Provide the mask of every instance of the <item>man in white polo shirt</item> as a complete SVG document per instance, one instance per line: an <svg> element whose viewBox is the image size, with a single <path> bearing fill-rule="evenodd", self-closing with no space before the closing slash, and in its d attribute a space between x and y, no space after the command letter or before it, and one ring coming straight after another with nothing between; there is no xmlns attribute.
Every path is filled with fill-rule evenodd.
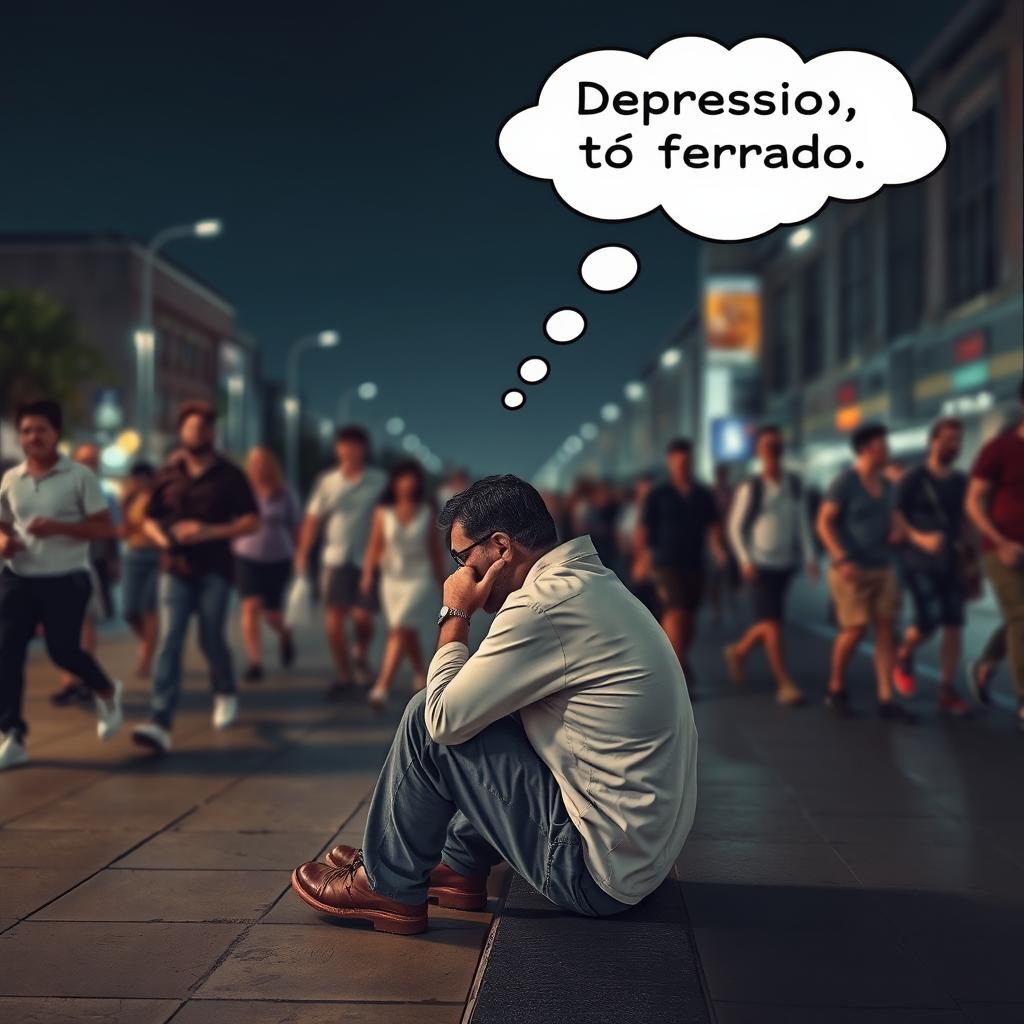
<svg viewBox="0 0 1024 1024"><path fill-rule="evenodd" d="M359 425L347 425L337 430L335 446L338 465L319 477L310 496L295 558L295 575L304 576L313 543L323 529L321 592L324 601L326 632L336 671L336 678L328 693L328 697L336 697L351 689L354 680L362 684L369 683L371 676L367 656L373 633L373 617L377 610L376 594L366 595L360 589L362 566L369 540L373 512L387 481L383 472L367 464L370 437ZM354 660L350 653L347 635L347 623L351 617L355 634Z"/></svg>
<svg viewBox="0 0 1024 1024"><path fill-rule="evenodd" d="M63 422L59 404L44 399L19 405L14 419L26 460L6 472L0 482L0 558L4 562L0 578L0 771L28 760L23 740L29 729L22 716L26 651L39 623L43 626L48 654L54 663L83 682L92 692L98 720L97 733L101 740L110 739L122 724L121 683L110 679L92 656L81 648L82 621L92 592L87 560L89 541L114 535L107 503L94 472L57 452Z"/></svg>
<svg viewBox="0 0 1024 1024"><path fill-rule="evenodd" d="M616 914L641 901L669 875L690 830L695 813L697 734L680 664L656 619L599 560L589 536L558 545L553 521L536 489L513 475L481 479L448 502L437 523L448 532L452 556L460 566L445 583L438 640L425 689L411 698L373 794L361 849L340 845L327 854L327 863L307 862L293 872L293 889L308 905L339 917L369 920L378 931L412 934L427 928L427 900L467 911L484 906L488 870L502 858L556 906L591 917ZM470 617L481 609L495 614L487 635L471 657L468 647Z"/></svg>

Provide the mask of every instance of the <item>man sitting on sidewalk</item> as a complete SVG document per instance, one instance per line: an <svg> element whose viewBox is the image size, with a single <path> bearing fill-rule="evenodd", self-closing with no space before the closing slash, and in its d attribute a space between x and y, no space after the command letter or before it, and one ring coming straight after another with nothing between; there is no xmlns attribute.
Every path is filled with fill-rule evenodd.
<svg viewBox="0 0 1024 1024"><path fill-rule="evenodd" d="M588 536L557 545L555 526L537 490L511 475L480 480L448 502L439 518L459 568L445 582L438 644L425 687L408 705L373 795L362 848L335 847L325 864L309 862L295 869L291 885L305 902L323 912L371 921L378 930L412 935L427 928L427 898L465 910L484 906L489 869L503 859L558 907L589 916L616 914L639 902L665 879L680 853L695 814L697 736L679 661L654 617L599 560ZM469 619L479 609L496 613L486 638L472 657L468 651Z"/></svg>

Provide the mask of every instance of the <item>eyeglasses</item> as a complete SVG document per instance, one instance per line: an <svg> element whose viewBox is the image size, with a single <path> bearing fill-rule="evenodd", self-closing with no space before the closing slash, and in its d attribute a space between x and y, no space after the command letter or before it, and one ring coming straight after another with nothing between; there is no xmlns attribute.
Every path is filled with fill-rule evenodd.
<svg viewBox="0 0 1024 1024"><path fill-rule="evenodd" d="M492 533L471 545L459 551L449 548L452 559L461 567L465 567L467 563L465 559L469 552L478 546L487 542L494 535Z"/></svg>

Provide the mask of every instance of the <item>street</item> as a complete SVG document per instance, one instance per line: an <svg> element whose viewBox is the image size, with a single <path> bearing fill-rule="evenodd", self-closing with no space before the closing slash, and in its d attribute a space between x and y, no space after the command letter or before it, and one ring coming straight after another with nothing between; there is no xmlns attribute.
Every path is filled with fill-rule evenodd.
<svg viewBox="0 0 1024 1024"><path fill-rule="evenodd" d="M377 718L357 695L336 704L324 702L327 652L315 633L302 636L299 668L244 688L241 721L224 734L211 730L205 678L197 652L190 652L186 699L171 755L158 761L135 750L126 730L106 748L96 742L91 714L48 705L57 672L37 653L29 669L32 764L0 777L0 996L0 1018L11 1021L222 1022L460 1022L508 871L494 874L489 912L469 915L430 907L430 932L400 938L322 920L289 892L290 868L342 841L359 846L366 807L408 684L401 678L388 716ZM1012 793L1022 751L1009 714L997 709L988 721L936 722L927 692L918 699L928 720L907 728L871 718L869 660L857 659L853 703L867 714L852 722L834 721L819 704L828 639L800 627L787 632L796 678L814 698L810 707L789 712L774 706L755 658L743 693L723 678L718 650L733 628L705 623L695 659L701 690L696 710L701 745L698 817L677 868L703 972L700 983L721 1024L806 1021L1017 1021L1024 1012L1024 983L1016 966L1019 917L1024 895L1024 808ZM132 652L125 636L106 637L101 653L127 679ZM146 685L130 682L131 718L144 714Z"/></svg>

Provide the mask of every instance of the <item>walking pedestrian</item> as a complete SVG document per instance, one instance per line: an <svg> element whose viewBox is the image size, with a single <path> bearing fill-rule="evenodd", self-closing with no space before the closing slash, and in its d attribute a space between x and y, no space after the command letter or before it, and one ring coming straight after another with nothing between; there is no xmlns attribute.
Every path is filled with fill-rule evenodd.
<svg viewBox="0 0 1024 1024"><path fill-rule="evenodd" d="M728 521L728 538L739 563L742 577L751 589L755 621L738 642L727 646L723 652L730 675L737 684L744 683L746 658L757 645L762 643L776 684L776 701L784 706L796 706L805 703L804 695L792 678L786 666L783 651L783 624L786 592L802 564L813 582L817 582L818 568L800 478L783 468L784 440L778 426L766 425L758 430L755 441L756 453L760 461L760 471L737 488Z"/></svg>
<svg viewBox="0 0 1024 1024"><path fill-rule="evenodd" d="M847 668L858 646L872 625L875 633L875 667L879 716L891 721L912 722L915 717L892 698L892 675L895 662L894 622L899 608L899 584L892 564L894 546L903 540L900 518L894 509L894 486L883 473L888 459L887 430L881 424L868 424L857 429L850 438L855 457L854 465L840 473L831 484L819 511L817 529L831 559L828 581L840 629L833 646L826 704L838 717L854 717L845 683Z"/></svg>
<svg viewBox="0 0 1024 1024"><path fill-rule="evenodd" d="M248 454L245 466L246 474L258 504L260 520L259 530L233 541L236 569L236 580L241 601L242 638L249 663L243 678L249 682L259 682L264 676L262 661L261 622L265 622L278 637L280 665L286 668L292 665L295 654L293 637L283 618L282 611L285 591L291 576L297 536L302 516L298 499L287 484L276 456L266 446L256 446Z"/></svg>
<svg viewBox="0 0 1024 1024"><path fill-rule="evenodd" d="M405 460L393 466L388 484L374 513L370 539L363 563L360 590L365 595L372 594L379 573L380 597L389 631L379 674L368 696L369 704L379 711L386 706L390 685L404 655L408 658L413 674L413 692L424 688L426 678L420 644L419 629L425 604L443 583L445 576L444 558L437 532L433 527L433 508L426 496L426 482L422 467L415 460Z"/></svg>
<svg viewBox="0 0 1024 1024"><path fill-rule="evenodd" d="M351 689L354 682L367 685L371 676L368 655L379 603L375 588L369 592L361 590L362 560L366 552L374 509L386 483L386 476L378 469L368 464L369 436L359 425L348 425L337 430L335 450L338 465L319 477L308 502L295 558L295 571L298 576L307 572L309 553L320 531L324 532L321 592L325 606L325 628L337 676L328 691L328 698L337 697ZM355 630L354 658L350 653L347 629L350 618Z"/></svg>
<svg viewBox="0 0 1024 1024"><path fill-rule="evenodd" d="M643 474L635 481L630 494L623 503L617 524L617 534L620 563L623 567L624 580L634 594L656 618L660 618L661 612L656 589L652 579L652 569L649 550L638 540L638 530L644 506L653 485L653 477L649 474Z"/></svg>
<svg viewBox="0 0 1024 1024"><path fill-rule="evenodd" d="M600 561L586 536L558 545L555 526L537 491L514 476L486 477L448 503L438 519L459 568L445 582L436 653L430 665L427 687L410 700L370 802L362 849L339 845L327 855L327 863L307 862L293 871L292 888L306 903L337 918L369 920L376 930L410 935L427 929L427 898L462 909L481 909L486 903L486 877L502 858L556 907L590 917L617 914L640 902L670 874L693 822L696 801L697 735L678 660L655 620ZM488 635L471 657L468 648L470 618L481 609L495 614Z"/></svg>
<svg viewBox="0 0 1024 1024"><path fill-rule="evenodd" d="M1019 727L1024 733L1024 417L1019 423L989 441L979 453L971 472L967 500L967 513L982 535L983 566L995 593L1005 625L1005 640L1010 673L1017 694ZM979 697L988 704L987 681L978 686ZM1021 410L1024 414L1024 380L1019 391Z"/></svg>
<svg viewBox="0 0 1024 1024"><path fill-rule="evenodd" d="M92 589L88 569L88 542L114 534L109 508L93 471L59 453L57 446L62 432L62 412L56 401L40 400L18 405L14 423L26 459L7 471L0 482L0 558L4 563L0 578L0 770L26 762L25 740L29 728L22 714L27 648L38 626L42 624L47 651L53 662L86 685L92 691L99 739L108 740L119 730L123 719L121 681L110 679L93 656L81 647L82 625Z"/></svg>
<svg viewBox="0 0 1024 1024"><path fill-rule="evenodd" d="M919 646L928 641L936 629L941 629L939 713L961 718L970 712L968 703L955 692L954 679L961 657L966 597L963 573L970 549L964 505L967 486L967 476L953 467L960 453L963 433L961 423L952 417L938 420L930 430L928 461L903 473L896 490L895 506L906 524L907 541L900 549L902 579L913 605L913 621L906 629L897 652L893 678L895 688L905 698L915 694L914 653Z"/></svg>
<svg viewBox="0 0 1024 1024"><path fill-rule="evenodd" d="M231 541L253 532L259 527L258 506L244 473L214 448L216 411L208 402L194 400L183 403L177 418L182 453L160 471L149 500L145 529L162 551L159 590L160 641L153 687L151 721L133 729L133 739L140 745L163 753L171 748L171 728L181 691L182 655L189 623L194 614L198 621L200 647L209 666L212 689L214 693L212 723L215 729L227 728L236 720L238 706L231 652L225 636L226 617L232 590L233 564Z"/></svg>
<svg viewBox="0 0 1024 1024"><path fill-rule="evenodd" d="M72 460L86 467L97 477L115 529L111 536L95 538L89 542L88 571L90 575L91 597L87 605L82 628L81 648L95 657L98 646L97 623L110 620L114 613L112 588L121 576L120 551L118 537L120 525L120 508L114 494L104 489L100 474L100 450L95 444L85 443L77 446L72 453ZM86 684L66 671L62 677L62 686L49 698L55 706L66 706L76 703L92 704L92 692Z"/></svg>
<svg viewBox="0 0 1024 1024"><path fill-rule="evenodd" d="M145 523L150 498L156 479L156 469L150 462L140 461L131 468L121 500L122 518L121 536L125 546L122 600L124 618L139 641L139 651L134 673L139 678L148 678L151 673L157 638L157 589L159 573L160 550L147 533Z"/></svg>
<svg viewBox="0 0 1024 1024"><path fill-rule="evenodd" d="M694 478L691 441L682 438L671 441L666 452L669 480L653 488L644 505L638 536L642 555L649 558L662 612L661 623L678 658L692 696L695 689L695 676L688 663L688 652L694 638L697 614L703 595L705 580L704 568L707 544L718 568L724 567L727 559L722 538L722 526L712 491Z"/></svg>
<svg viewBox="0 0 1024 1024"><path fill-rule="evenodd" d="M738 581L738 570L733 552L725 544L726 562L721 567L713 562L709 567L708 580L708 594L713 624L721 624L723 606L731 619L735 604L734 599ZM727 464L719 463L714 466L714 479L712 491L719 520L723 525L728 523L735 493L730 477L730 469Z"/></svg>

